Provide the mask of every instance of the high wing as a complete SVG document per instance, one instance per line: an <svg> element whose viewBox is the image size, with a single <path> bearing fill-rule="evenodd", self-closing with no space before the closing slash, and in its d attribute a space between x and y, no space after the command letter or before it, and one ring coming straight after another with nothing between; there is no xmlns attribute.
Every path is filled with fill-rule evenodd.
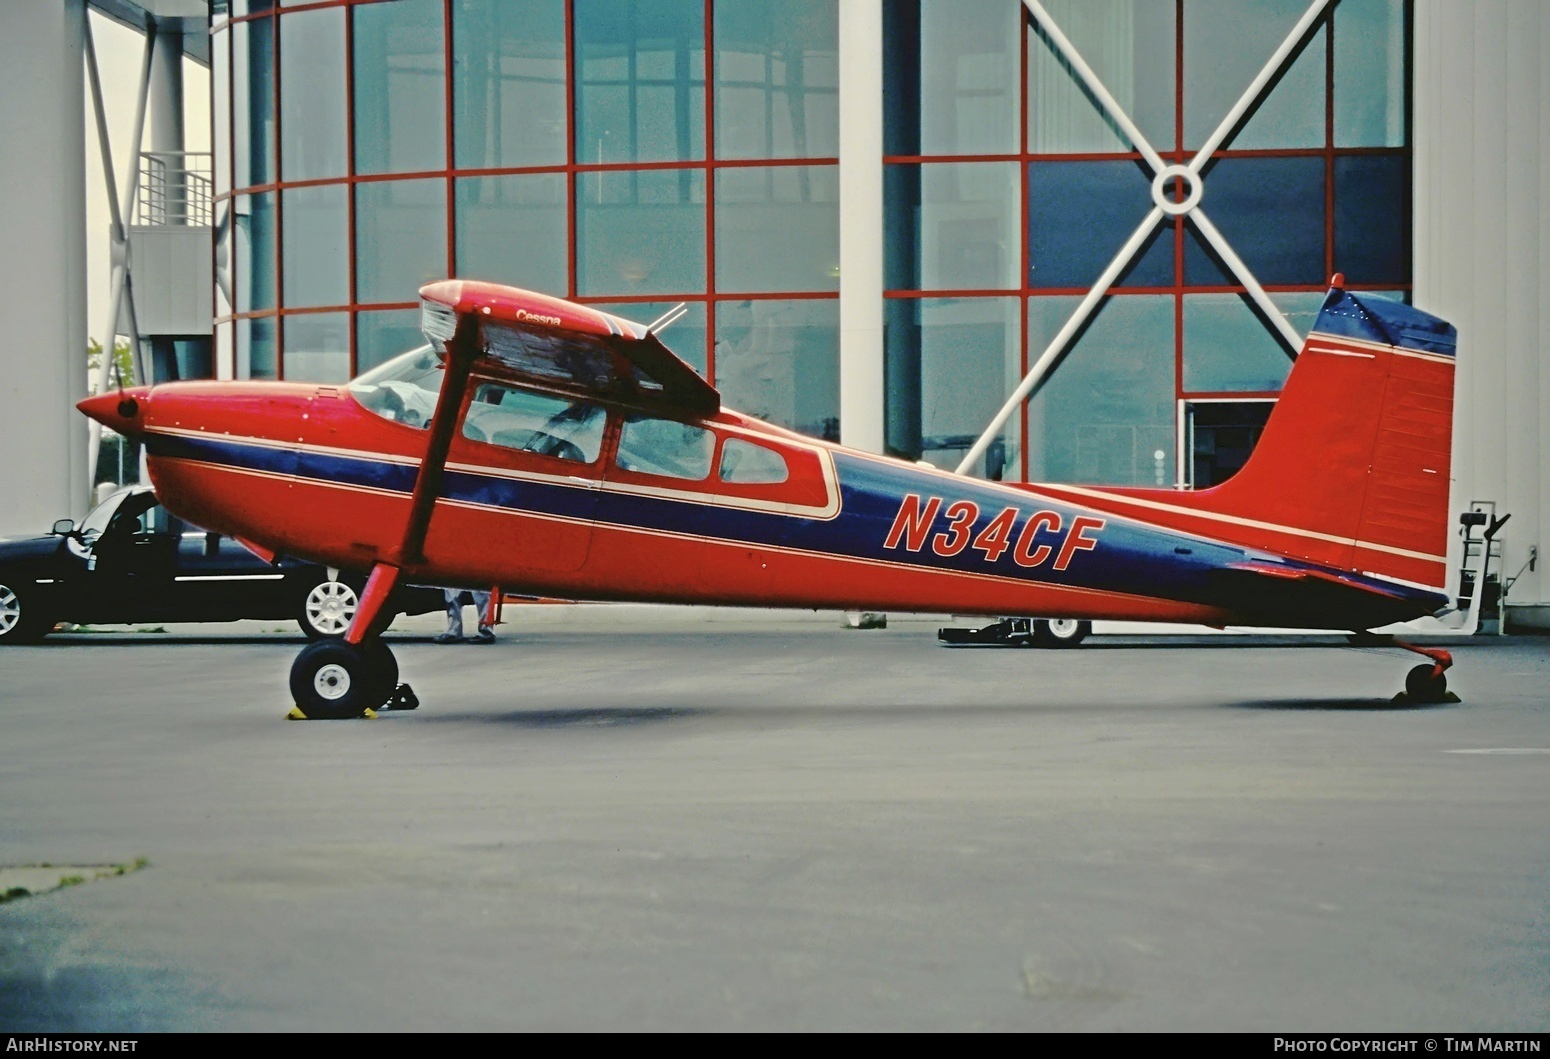
<svg viewBox="0 0 1550 1059"><path fill-rule="evenodd" d="M643 325L588 307L530 291L488 283L453 279L422 286L422 331L445 348L457 332L460 319L477 321L478 358L472 366L475 373L507 378L537 387L616 402L666 414L709 415L720 410L720 394Z"/></svg>

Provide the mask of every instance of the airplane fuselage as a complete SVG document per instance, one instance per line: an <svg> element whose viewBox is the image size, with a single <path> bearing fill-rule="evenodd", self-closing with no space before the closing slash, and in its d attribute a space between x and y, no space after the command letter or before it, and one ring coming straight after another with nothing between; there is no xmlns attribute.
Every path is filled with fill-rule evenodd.
<svg viewBox="0 0 1550 1059"><path fill-rule="evenodd" d="M620 459L621 431L634 417L628 408L611 407L593 459L563 458L480 441L461 430L454 436L421 555L399 554L428 432L363 408L347 387L273 383L169 384L137 397L152 481L168 506L185 518L279 553L355 570L386 562L401 568L400 583L488 587L558 598L1111 619L1360 629L1430 613L1446 602L1434 591L1342 591L1330 587L1336 575L1346 587L1364 580L1349 570L1307 580L1317 564L1116 513L1135 499L1086 491L1089 504L1041 487L986 482L806 438L727 410L683 424L711 435L702 477L656 474ZM785 468L780 481L737 481L723 466L731 442L775 453ZM1237 570L1286 570L1286 591L1246 587Z"/></svg>

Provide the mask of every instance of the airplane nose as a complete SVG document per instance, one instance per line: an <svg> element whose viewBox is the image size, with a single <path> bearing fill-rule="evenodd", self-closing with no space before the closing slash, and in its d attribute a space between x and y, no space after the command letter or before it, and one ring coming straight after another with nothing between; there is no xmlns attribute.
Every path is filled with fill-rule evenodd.
<svg viewBox="0 0 1550 1059"><path fill-rule="evenodd" d="M136 435L144 431L146 408L150 392L150 387L140 387L127 390L117 391L85 399L77 403L78 410L117 433L128 436Z"/></svg>

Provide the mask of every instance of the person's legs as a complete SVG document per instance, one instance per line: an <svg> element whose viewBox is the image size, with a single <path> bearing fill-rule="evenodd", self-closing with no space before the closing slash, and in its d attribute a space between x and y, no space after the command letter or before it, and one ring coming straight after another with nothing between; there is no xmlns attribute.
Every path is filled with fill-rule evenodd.
<svg viewBox="0 0 1550 1059"><path fill-rule="evenodd" d="M478 632L475 642L482 643L492 643L495 638L493 628L488 622L491 592L475 592L471 593L478 617Z"/></svg>
<svg viewBox="0 0 1550 1059"><path fill-rule="evenodd" d="M435 643L442 644L460 642L463 638L462 609L462 590L445 589L444 593L448 622L446 630L436 638Z"/></svg>

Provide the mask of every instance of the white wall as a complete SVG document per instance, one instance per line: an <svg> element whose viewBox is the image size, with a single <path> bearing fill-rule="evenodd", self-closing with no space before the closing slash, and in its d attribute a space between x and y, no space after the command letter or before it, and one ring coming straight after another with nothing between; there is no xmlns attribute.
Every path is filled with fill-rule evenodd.
<svg viewBox="0 0 1550 1059"><path fill-rule="evenodd" d="M84 266L85 138L83 70L83 0L33 0L5 5L0 15L0 163L0 316L5 322L0 348L0 535L43 532L57 517L83 515L88 495L85 466L86 420L70 406L85 395L86 303Z"/></svg>
<svg viewBox="0 0 1550 1059"><path fill-rule="evenodd" d="M1512 520L1504 527L1506 573L1512 575L1526 562L1529 545L1550 546L1550 485L1544 448L1550 437L1550 219L1545 209L1550 188L1550 8L1540 0L1416 0L1414 65L1415 225L1415 305L1454 322L1459 331L1453 507L1461 511L1473 500L1493 500ZM1508 604L1532 608L1513 617L1550 625L1550 574L1543 559L1514 586Z"/></svg>

